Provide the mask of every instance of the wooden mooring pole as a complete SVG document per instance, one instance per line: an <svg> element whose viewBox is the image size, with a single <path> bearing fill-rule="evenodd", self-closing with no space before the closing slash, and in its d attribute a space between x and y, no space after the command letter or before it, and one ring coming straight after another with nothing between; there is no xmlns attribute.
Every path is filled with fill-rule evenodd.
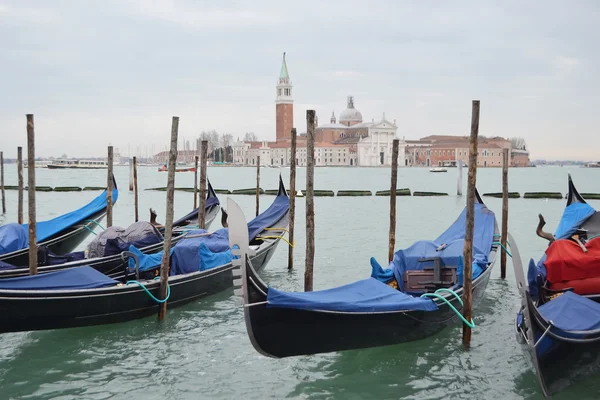
<svg viewBox="0 0 600 400"><path fill-rule="evenodd" d="M462 196L463 186L463 160L458 160L457 163L457 171L458 175L457 180L457 196Z"/></svg>
<svg viewBox="0 0 600 400"><path fill-rule="evenodd" d="M313 273L315 245L314 238L314 151L315 129L315 110L306 110L307 122L307 150L306 181L306 242L305 283L304 281L305 291L313 291Z"/></svg>
<svg viewBox="0 0 600 400"><path fill-rule="evenodd" d="M198 170L199 156L195 156L194 177L194 198L193 209L195 210L198 206Z"/></svg>
<svg viewBox="0 0 600 400"><path fill-rule="evenodd" d="M293 244L294 242L294 232L295 210L296 184L296 152L297 132L295 127L291 131L291 148L290 171L290 186L289 199L290 203L289 212L289 227L288 232L289 242ZM288 268L289 270L293 269L293 247L288 245Z"/></svg>
<svg viewBox="0 0 600 400"><path fill-rule="evenodd" d="M107 163L108 167L107 172L107 211L106 215L107 221L107 228L112 226L113 218L113 209L112 211L113 203L113 196L112 198L113 192L113 146L108 146L108 152Z"/></svg>
<svg viewBox="0 0 600 400"><path fill-rule="evenodd" d="M260 155L258 155L256 161L256 212L256 216L260 215L259 214L259 206L260 186Z"/></svg>
<svg viewBox="0 0 600 400"><path fill-rule="evenodd" d="M389 239L389 244L388 261L390 262L393 260L395 245L396 219L397 185L398 159L399 145L399 139L394 139L393 142L392 154L391 173L390 200L390 216Z"/></svg>
<svg viewBox="0 0 600 400"><path fill-rule="evenodd" d="M134 191L134 174L133 167L134 169L133 163L133 159L130 159L129 168L129 189L130 191Z"/></svg>
<svg viewBox="0 0 600 400"><path fill-rule="evenodd" d="M466 228L463 255L464 272L463 291L463 303L464 301L463 314L464 318L468 321L472 321L472 252L474 228L474 210L476 181L478 138L480 107L480 100L472 100L472 116L469 146L468 178L467 193L466 218ZM471 339L471 328L467 325L463 323L463 343L465 347L469 348Z"/></svg>
<svg viewBox="0 0 600 400"><path fill-rule="evenodd" d="M34 114L27 114L27 134L28 156L28 223L29 245L29 271L31 275L36 275L38 262L37 245L35 193L36 195L35 172L35 143L34 120Z"/></svg>
<svg viewBox="0 0 600 400"><path fill-rule="evenodd" d="M208 140L202 140L201 143L200 175L199 202L198 223L199 229L205 229L205 222L207 187L207 173L208 151Z"/></svg>
<svg viewBox="0 0 600 400"><path fill-rule="evenodd" d="M502 182L502 223L501 242L505 249L507 248L508 216L508 178L509 156L509 149L505 148L503 151ZM504 279L506 278L506 271L507 255L503 248L501 251L501 278Z"/></svg>
<svg viewBox="0 0 600 400"><path fill-rule="evenodd" d="M24 184L23 179L23 166L22 147L19 146L17 149L17 158L18 180L18 224L23 224L23 188Z"/></svg>
<svg viewBox="0 0 600 400"><path fill-rule="evenodd" d="M137 169L137 158L135 155L132 160L133 168L133 179L134 201L135 222L138 222L139 218L139 213L138 194L138 190Z"/></svg>
<svg viewBox="0 0 600 400"><path fill-rule="evenodd" d="M169 270L170 264L170 254L171 246L174 211L174 189L175 171L177 159L177 151L178 133L179 117L173 116L172 121L171 139L170 146L168 166L167 198L165 224L163 253L160 271L160 283L159 298L166 300L160 304L158 316L159 321L163 320L166 314Z"/></svg>
<svg viewBox="0 0 600 400"><path fill-rule="evenodd" d="M2 213L6 215L6 204L5 198L4 177L4 161L3 152L0 152L0 186L2 201Z"/></svg>

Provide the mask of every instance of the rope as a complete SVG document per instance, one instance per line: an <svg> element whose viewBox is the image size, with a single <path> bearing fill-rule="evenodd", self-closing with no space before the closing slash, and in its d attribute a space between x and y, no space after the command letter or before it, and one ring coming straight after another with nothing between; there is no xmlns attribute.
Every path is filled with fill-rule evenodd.
<svg viewBox="0 0 600 400"><path fill-rule="evenodd" d="M512 258L512 254L506 249L507 248L503 246L501 242L492 242L492 245L499 245L507 254L508 255Z"/></svg>
<svg viewBox="0 0 600 400"><path fill-rule="evenodd" d="M419 297L433 297L441 300L448 305L463 322L472 329L476 327L474 321L468 322L458 310L443 296L438 293L438 292L443 291L452 293L456 298L458 298L462 307L462 301L457 294L450 289L444 289L439 289L435 291L437 292L432 293L424 293Z"/></svg>
<svg viewBox="0 0 600 400"><path fill-rule="evenodd" d="M495 234L492 236L497 237L501 237L501 234ZM508 248L512 247L511 246L509 242L507 242Z"/></svg>
<svg viewBox="0 0 600 400"><path fill-rule="evenodd" d="M165 302L169 299L170 295L170 287L171 286L167 285L167 293L165 299L161 300L155 297L141 282L134 280L130 281L127 281L126 284L127 285L131 283L134 283L141 287L150 297L151 299L160 304ZM155 277L154 280L160 279L160 277Z"/></svg>
<svg viewBox="0 0 600 400"><path fill-rule="evenodd" d="M105 230L105 228L98 222L94 220L84 220L84 222L92 223L97 225L98 226L103 230Z"/></svg>
<svg viewBox="0 0 600 400"><path fill-rule="evenodd" d="M83 225L83 227L93 234L96 235L97 235L95 232L86 225Z"/></svg>
<svg viewBox="0 0 600 400"><path fill-rule="evenodd" d="M280 239L286 242L290 247L294 248L296 244L292 244L289 240L282 236L258 236L254 239L262 240L267 239Z"/></svg>
<svg viewBox="0 0 600 400"><path fill-rule="evenodd" d="M280 228L273 227L269 228L264 228L264 230L269 231L269 230L280 231L289 232L288 229L284 228Z"/></svg>

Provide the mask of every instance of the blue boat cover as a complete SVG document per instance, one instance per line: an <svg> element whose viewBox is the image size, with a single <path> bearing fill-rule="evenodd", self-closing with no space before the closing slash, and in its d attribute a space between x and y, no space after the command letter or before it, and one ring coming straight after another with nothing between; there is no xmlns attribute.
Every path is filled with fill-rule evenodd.
<svg viewBox="0 0 600 400"><path fill-rule="evenodd" d="M10 223L0 227L0 254L5 254L20 250L28 247L28 233L27 228L25 228L21 225L17 223Z"/></svg>
<svg viewBox="0 0 600 400"><path fill-rule="evenodd" d="M200 271L208 270L216 267L228 264L233 260L233 256L229 248L223 252L212 252L206 242L201 242L199 248L200 267Z"/></svg>
<svg viewBox="0 0 600 400"><path fill-rule="evenodd" d="M463 255L466 224L466 206L455 222L443 233L439 237L432 241L421 240L416 242L407 249L398 250L389 266L397 280L400 290L404 290L404 272L408 270L422 270L426 267L432 267L434 262L419 262L418 259L440 257L442 266L457 266L458 284L462 286L463 276L463 271L461 259ZM488 257L494 240L495 222L495 214L483 204L475 203L474 209L473 261L472 266L473 279L477 278L487 267ZM385 270L380 271L373 267L372 278L382 278L389 277L389 272Z"/></svg>
<svg viewBox="0 0 600 400"><path fill-rule="evenodd" d="M557 298L544 304L538 308L541 315L547 320L552 321L552 324L558 328L565 331L591 331L600 329L600 304L578 294L568 291Z"/></svg>
<svg viewBox="0 0 600 400"><path fill-rule="evenodd" d="M125 242L120 238L113 238L107 239L104 251L104 256L109 256L119 254L125 251L129 250L129 246L133 246L139 249L143 248L159 243L163 241L163 239L157 235L150 235L145 238L128 243L129 242Z"/></svg>
<svg viewBox="0 0 600 400"><path fill-rule="evenodd" d="M261 213L251 221L248 223L249 239L251 241L257 237L266 227L274 227L274 224L282 218L289 209L289 197L286 195L278 195L268 209Z"/></svg>
<svg viewBox="0 0 600 400"><path fill-rule="evenodd" d="M36 235L38 243L43 241L72 226L88 219L96 213L106 208L107 202L107 189L89 203L81 208L46 221L37 222L36 227ZM118 197L118 189L113 189L112 201L114 205L117 201ZM23 227L27 230L29 225L23 223Z"/></svg>
<svg viewBox="0 0 600 400"><path fill-rule="evenodd" d="M546 254L544 254L537 264L531 258L530 260L527 273L528 286L530 295L533 299L537 299L539 295L539 291L538 287L537 276L541 275L542 279L542 283L546 278L546 269L544 263L546 259Z"/></svg>
<svg viewBox="0 0 600 400"><path fill-rule="evenodd" d="M119 284L119 282L110 278L89 266L82 266L48 273L12 278L0 279L0 290L61 290L84 289L98 288L112 286Z"/></svg>
<svg viewBox="0 0 600 400"><path fill-rule="evenodd" d="M554 235L556 240L568 238L575 233L576 229L580 227L583 223L595 213L595 209L586 203L573 203L566 207L564 211L556 231Z"/></svg>
<svg viewBox="0 0 600 400"><path fill-rule="evenodd" d="M278 307L317 311L360 312L381 312L418 310L423 311L434 311L439 307L429 298L414 297L399 291L373 278L368 278L359 281L335 288L325 290L309 292L285 292L269 287L267 297L268 307Z"/></svg>
<svg viewBox="0 0 600 400"><path fill-rule="evenodd" d="M164 254L164 250L156 253L148 254L144 253L133 245L130 245L127 250L137 256L139 260L139 271L145 271L150 270L161 265L162 261L162 255ZM128 260L128 266L131 271L135 270L135 261L131 256ZM171 256L173 254L174 248L171 248L170 252Z"/></svg>
<svg viewBox="0 0 600 400"><path fill-rule="evenodd" d="M17 269L18 267L8 263L0 260L0 271L7 270Z"/></svg>
<svg viewBox="0 0 600 400"><path fill-rule="evenodd" d="M172 224L174 225L172 226L176 226L180 225L186 221L191 220L198 220L199 208L196 208L196 209L192 211L183 217L180 218ZM206 199L205 208L205 210L208 209L213 206L216 205L220 204L218 197L210 197Z"/></svg>

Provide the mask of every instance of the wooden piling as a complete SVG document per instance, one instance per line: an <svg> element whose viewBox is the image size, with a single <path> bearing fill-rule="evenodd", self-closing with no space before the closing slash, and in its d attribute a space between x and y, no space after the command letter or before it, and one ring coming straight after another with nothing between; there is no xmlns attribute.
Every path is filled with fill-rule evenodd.
<svg viewBox="0 0 600 400"><path fill-rule="evenodd" d="M290 203L289 212L289 220L288 235L290 243L294 243L294 232L295 210L296 184L296 151L297 133L296 128L292 128L291 133L291 148L290 171L290 182L289 199ZM293 247L288 245L288 270L293 269Z"/></svg>
<svg viewBox="0 0 600 400"><path fill-rule="evenodd" d="M198 206L198 201L197 203L198 197L198 170L199 156L195 155L194 175L194 187L193 185L194 191L194 202L193 209L195 210Z"/></svg>
<svg viewBox="0 0 600 400"><path fill-rule="evenodd" d="M463 161L458 159L457 164L457 175L458 173L457 182L457 196L462 196L463 180Z"/></svg>
<svg viewBox="0 0 600 400"><path fill-rule="evenodd" d="M18 224L23 224L23 189L24 185L23 178L23 166L22 147L19 146L17 149L17 158L18 180L18 213L17 211Z"/></svg>
<svg viewBox="0 0 600 400"><path fill-rule="evenodd" d="M107 163L108 167L107 174L107 211L106 215L107 221L107 228L112 226L113 218L113 212L112 208L113 204L113 169L113 146L108 146L108 152Z"/></svg>
<svg viewBox="0 0 600 400"><path fill-rule="evenodd" d="M6 215L6 203L5 198L4 177L4 163L3 152L0 152L0 189L1 193L2 209L2 213Z"/></svg>
<svg viewBox="0 0 600 400"><path fill-rule="evenodd" d="M390 216L389 239L389 244L388 261L390 262L393 260L395 245L396 217L396 204L397 200L396 196L397 188L398 156L399 148L399 139L394 139L393 142L392 154L391 173L390 200Z"/></svg>
<svg viewBox="0 0 600 400"><path fill-rule="evenodd" d="M199 216L198 225L200 229L205 229L206 198L207 194L207 173L208 151L208 140L202 140L201 145L200 173L199 204L199 210L198 214Z"/></svg>
<svg viewBox="0 0 600 400"><path fill-rule="evenodd" d="M168 281L170 262L170 254L171 246L174 211L174 189L175 171L177 159L177 151L178 133L179 117L173 116L172 121L171 139L170 146L168 166L167 199L165 222L163 254L160 271L160 284L159 299L166 299L168 290ZM166 314L167 301L160 303L158 317L159 321L163 320Z"/></svg>
<svg viewBox="0 0 600 400"><path fill-rule="evenodd" d="M507 245L507 237L508 215L508 178L509 156L509 149L505 148L503 151L502 182L502 223L501 242L505 249ZM506 278L506 271L507 255L505 251L501 249L501 278L504 279Z"/></svg>
<svg viewBox="0 0 600 400"><path fill-rule="evenodd" d="M256 161L256 212L256 216L260 215L259 214L259 205L260 185L260 155L258 155Z"/></svg>
<svg viewBox="0 0 600 400"><path fill-rule="evenodd" d="M313 277L314 255L315 250L314 245L314 156L315 124L315 110L306 110L307 122L307 153L306 176L306 246L305 277L305 291L313 291Z"/></svg>
<svg viewBox="0 0 600 400"><path fill-rule="evenodd" d="M133 178L134 200L134 206L135 218L135 222L138 222L139 218L139 213L138 194L138 190L137 169L137 158L135 155L132 160L133 170Z"/></svg>
<svg viewBox="0 0 600 400"><path fill-rule="evenodd" d="M133 159L130 159L129 168L129 189L130 191L134 191L134 184Z"/></svg>
<svg viewBox="0 0 600 400"><path fill-rule="evenodd" d="M463 316L469 323L472 319L472 252L474 228L474 211L476 180L478 138L480 107L480 100L472 100L472 116L469 146L468 178L467 193L466 218L466 228L463 255L464 270L463 274L464 278L463 285ZM467 325L463 323L463 343L465 347L469 348L471 337L471 328Z"/></svg>
<svg viewBox="0 0 600 400"><path fill-rule="evenodd" d="M34 114L27 114L27 134L28 156L28 223L29 245L29 271L32 276L37 274L38 255L37 252L36 214L35 199L35 143L34 120Z"/></svg>

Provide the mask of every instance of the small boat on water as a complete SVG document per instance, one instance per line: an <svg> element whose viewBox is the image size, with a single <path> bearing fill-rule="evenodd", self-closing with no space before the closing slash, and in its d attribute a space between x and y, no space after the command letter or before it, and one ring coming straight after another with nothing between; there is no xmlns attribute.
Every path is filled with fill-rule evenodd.
<svg viewBox="0 0 600 400"><path fill-rule="evenodd" d="M83 207L46 221L40 221L36 223L37 245L46 247L55 254L62 255L72 252L92 233L107 212L107 190L104 190L101 194ZM17 266L28 265L29 257L28 224L15 224L2 225L2 243L0 243L0 261ZM112 196L112 203L116 204L119 193L116 182L113 175L114 186Z"/></svg>
<svg viewBox="0 0 600 400"><path fill-rule="evenodd" d="M118 277L127 275L128 257L123 257L122 252L128 250L130 245L135 245L143 254L152 254L164 249L164 226L157 226L156 235L148 235L142 239L131 241L111 236L107 239L99 235L104 244L103 253L95 256L88 254L84 251L77 251L59 255L52 252L48 247L41 245L38 250L38 274L57 271L64 269L85 266L90 266L98 271L111 277ZM174 229L172 243L178 243L190 229L197 227L199 208L173 222ZM210 182L208 181L208 189L205 206L205 229L208 229L217 216L220 209L220 202ZM0 261L0 279L29 275L28 264L11 264ZM130 230L126 230L122 233L124 238L131 238Z"/></svg>
<svg viewBox="0 0 600 400"><path fill-rule="evenodd" d="M227 289L232 286L233 255L229 247L229 228L224 228L211 233L201 230L192 230L171 249L167 299L162 299L159 294L160 281L155 278L159 271L162 252L146 255L134 250L123 255L128 259L129 270L127 274L118 278L108 276L89 266L83 266L42 274L0 280L0 309L2 313L0 320L0 333L78 327L124 322L157 314L160 303L168 299L168 308L172 309ZM245 243L252 249L251 261L257 270L261 270L266 266L287 229L289 221L289 199L281 180L278 194L270 207L251 221L246 227Z"/></svg>
<svg viewBox="0 0 600 400"><path fill-rule="evenodd" d="M600 370L600 268L600 212L589 205L577 191L569 174L568 182L569 188L566 206L558 226L554 234L545 233L542 229L546 223L541 214L537 234L550 242L544 254L537 263L531 258L525 275L517 246L510 237L513 265L521 302L521 307L515 321L516 338L530 356L536 374L543 393L547 397L562 391L579 380L596 373Z"/></svg>
<svg viewBox="0 0 600 400"><path fill-rule="evenodd" d="M466 207L456 221L436 239L417 241L411 247L397 251L389 269L383 270L375 259L371 259L372 277L338 287L312 292L285 292L275 289L260 279L254 266L250 260L244 216L233 200L229 199L230 246L240 258L233 260L237 267L234 273L235 294L241 297L248 336L255 349L264 356L285 357L391 345L423 339L432 335L461 319L462 301L463 252L466 218ZM495 216L478 195L474 206L475 222L472 268L473 274L472 293L474 305L483 298L495 262L498 245L495 239L499 234Z"/></svg>
<svg viewBox="0 0 600 400"><path fill-rule="evenodd" d="M429 169L430 172L438 173L443 172L447 172L447 169L442 167L434 167Z"/></svg>
<svg viewBox="0 0 600 400"><path fill-rule="evenodd" d="M187 168L177 168L176 167L175 172L193 172L195 171L195 167L189 167ZM166 164L162 164L158 169L159 172L167 172L168 170L168 168Z"/></svg>
<svg viewBox="0 0 600 400"><path fill-rule="evenodd" d="M61 159L57 159L59 160L54 160L50 163L46 164L48 169L107 169L108 165L106 161L102 160L81 160L77 159L75 160Z"/></svg>

